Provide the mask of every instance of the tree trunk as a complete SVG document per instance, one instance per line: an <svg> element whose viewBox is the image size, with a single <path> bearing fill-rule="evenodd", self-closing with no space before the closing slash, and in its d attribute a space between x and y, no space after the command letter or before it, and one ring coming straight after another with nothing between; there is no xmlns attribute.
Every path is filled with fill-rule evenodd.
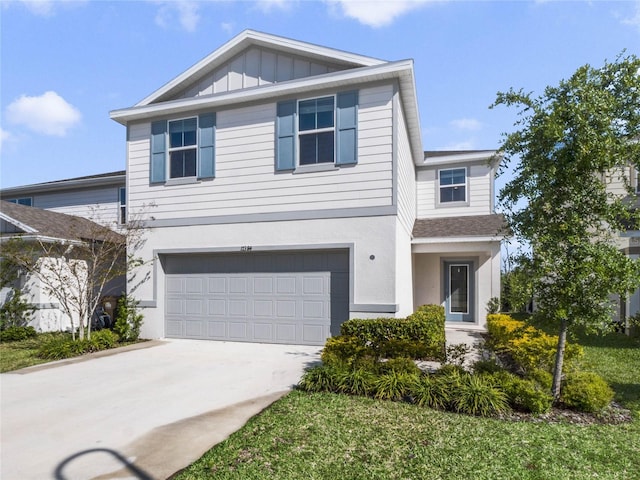
<svg viewBox="0 0 640 480"><path fill-rule="evenodd" d="M560 399L563 365L568 325L566 317L561 319L560 328L554 370L552 388L552 393L555 403Z"/></svg>

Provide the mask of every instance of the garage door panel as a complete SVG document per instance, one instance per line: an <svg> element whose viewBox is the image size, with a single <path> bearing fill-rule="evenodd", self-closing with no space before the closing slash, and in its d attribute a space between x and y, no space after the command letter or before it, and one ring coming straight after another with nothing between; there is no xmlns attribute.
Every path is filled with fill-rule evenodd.
<svg viewBox="0 0 640 480"><path fill-rule="evenodd" d="M274 343L323 345L330 332L339 331L339 325L348 318L348 253L306 252L267 252L244 255L193 255L183 264L176 255L162 261L165 266L172 266L166 273L166 336L173 337L203 338L221 340ZM335 271L329 269L330 264Z"/></svg>

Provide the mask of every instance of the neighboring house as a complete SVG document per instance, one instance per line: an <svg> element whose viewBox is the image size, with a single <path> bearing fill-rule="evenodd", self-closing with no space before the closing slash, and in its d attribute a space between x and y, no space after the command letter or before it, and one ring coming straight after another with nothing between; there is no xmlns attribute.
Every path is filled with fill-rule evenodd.
<svg viewBox="0 0 640 480"><path fill-rule="evenodd" d="M60 302L51 291L52 286L74 297L79 290L73 288L75 279L82 281L83 264L86 260L76 257L74 247L84 242L95 241L122 241L121 237L107 228L84 218L17 204L10 202L0 201L0 245L13 238L19 238L27 242L36 242L43 245L56 245L56 248L47 248L51 255L39 257L40 276L34 275L22 274L17 281L26 301L37 308L30 323L39 331L52 331L67 330L71 328L71 319L61 306ZM103 294L120 295L126 287L124 278L113 280ZM4 288L0 295L0 302L4 302L11 293L11 288ZM47 285L40 279L46 276L57 279ZM71 274L66 281L61 278L68 273L73 264L75 275ZM73 317L73 325L78 326L78 317Z"/></svg>
<svg viewBox="0 0 640 480"><path fill-rule="evenodd" d="M628 166L622 174L609 174L604 179L607 183L608 190L613 193L626 197L625 199L631 207L636 210L640 208L640 176L638 170L632 166ZM628 230L620 235L618 243L621 250L628 256L633 259L640 259L640 230ZM620 299L617 320L624 322L626 318L640 314L640 288L626 298ZM628 181L634 191L635 189L635 195L629 195L624 185Z"/></svg>
<svg viewBox="0 0 640 480"><path fill-rule="evenodd" d="M0 190L0 199L6 201L22 205L36 207L61 213L83 217L114 228L123 224L126 217L126 208L125 171L117 171L108 173L8 188Z"/></svg>
<svg viewBox="0 0 640 480"><path fill-rule="evenodd" d="M423 152L412 60L389 62L253 31L248 29L134 106L111 112L111 118L127 127L127 206L132 213L154 207L146 214L147 242L141 252L152 279L134 292L144 308L143 336L322 345L329 335L338 335L342 321L360 317L404 317L426 302L445 305L448 327L484 329L487 301L500 295L500 244L504 220L493 212L494 174L499 160L493 151Z"/></svg>

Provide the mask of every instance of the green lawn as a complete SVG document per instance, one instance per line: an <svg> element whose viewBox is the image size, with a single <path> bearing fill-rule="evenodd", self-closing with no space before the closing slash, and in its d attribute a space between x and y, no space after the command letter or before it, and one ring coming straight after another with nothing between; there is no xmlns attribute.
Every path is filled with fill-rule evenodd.
<svg viewBox="0 0 640 480"><path fill-rule="evenodd" d="M44 359L37 356L38 350L43 343L61 334L57 333L39 334L37 337L15 342L4 342L0 343L0 373L6 372L44 363L50 362L50 360Z"/></svg>
<svg viewBox="0 0 640 480"><path fill-rule="evenodd" d="M581 425L502 421L440 412L405 404L328 393L314 394L295 391L252 419L245 427L211 450L189 468L177 475L176 479L341 479L500 479L640 479L640 341L617 335L604 337L579 337L586 350L584 363L608 379L616 391L617 399L636 412L633 423L614 425Z"/></svg>

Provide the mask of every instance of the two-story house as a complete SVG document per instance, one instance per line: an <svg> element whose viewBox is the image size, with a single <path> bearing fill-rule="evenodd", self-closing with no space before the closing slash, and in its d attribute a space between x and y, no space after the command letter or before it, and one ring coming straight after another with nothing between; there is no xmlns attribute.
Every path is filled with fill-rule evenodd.
<svg viewBox="0 0 640 480"><path fill-rule="evenodd" d="M500 293L500 248L502 217L493 212L493 180L498 161L494 151L456 152L423 152L413 65L411 59L390 62L258 32L247 30L130 108L112 111L110 117L126 127L127 211L143 213L148 230L146 246L140 252L152 279L134 292L145 312L143 336L306 344L322 344L348 318L389 316L402 318L424 303L445 304L448 325L484 329L486 303Z"/></svg>

